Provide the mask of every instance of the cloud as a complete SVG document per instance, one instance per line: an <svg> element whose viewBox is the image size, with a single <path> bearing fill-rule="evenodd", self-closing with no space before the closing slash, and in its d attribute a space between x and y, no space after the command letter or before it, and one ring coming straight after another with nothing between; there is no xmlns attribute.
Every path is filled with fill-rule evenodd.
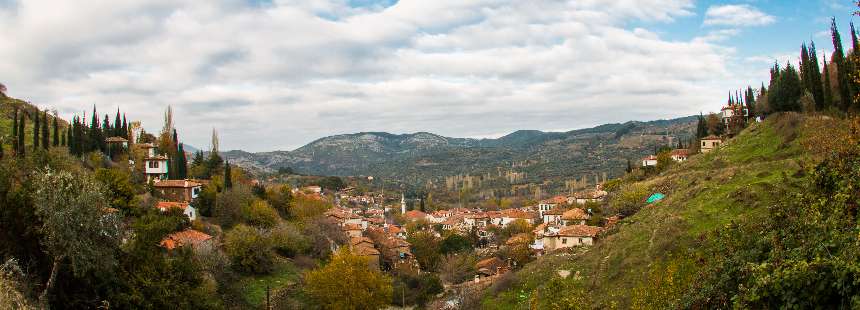
<svg viewBox="0 0 860 310"><path fill-rule="evenodd" d="M325 135L365 131L415 132L428 131L450 136L485 136L522 129L574 128L634 119L643 120L694 114L713 105L713 98L721 98L726 89L739 87L732 67L733 51L718 44L726 32L687 41L667 40L646 28L626 28L630 22L667 23L692 14L692 0L586 0L569 2L549 0L408 0L356 6L345 0L277 0L250 5L244 0L167 0L127 1L83 0L72 3L41 0L27 0L0 7L0 73L11 94L63 112L66 118L95 104L104 112L119 107L154 133L160 128L165 106L173 105L181 138L191 145L205 148L212 127L219 129L223 149L239 148L252 151L291 149Z"/></svg>
<svg viewBox="0 0 860 310"><path fill-rule="evenodd" d="M752 6L744 4L739 5L724 5L712 6L707 9L705 16L704 25L715 26L762 26L771 24L777 21L775 17L767 14Z"/></svg>

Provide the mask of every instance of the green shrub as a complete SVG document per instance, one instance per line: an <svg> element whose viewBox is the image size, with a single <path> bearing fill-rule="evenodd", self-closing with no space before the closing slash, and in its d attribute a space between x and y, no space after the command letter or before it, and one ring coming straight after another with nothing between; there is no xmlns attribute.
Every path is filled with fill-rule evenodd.
<svg viewBox="0 0 860 310"><path fill-rule="evenodd" d="M244 221L249 224L255 226L268 229L275 227L280 220L280 218L277 212L263 200L257 200L242 207L242 216Z"/></svg>
<svg viewBox="0 0 860 310"><path fill-rule="evenodd" d="M284 222L275 227L271 232L271 236L274 248L278 254L288 257L294 257L297 255L307 253L311 249L310 240L294 225L288 222Z"/></svg>
<svg viewBox="0 0 860 310"><path fill-rule="evenodd" d="M265 274L271 272L274 266L271 239L259 229L244 225L240 223L227 233L224 244L226 251L232 262L233 268L239 271L247 273Z"/></svg>

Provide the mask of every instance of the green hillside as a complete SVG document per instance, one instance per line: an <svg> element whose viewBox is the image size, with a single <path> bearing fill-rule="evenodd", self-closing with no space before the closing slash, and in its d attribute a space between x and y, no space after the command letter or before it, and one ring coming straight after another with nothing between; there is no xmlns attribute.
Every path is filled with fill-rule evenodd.
<svg viewBox="0 0 860 310"><path fill-rule="evenodd" d="M19 114L23 109L33 114L37 108L31 104L22 100L9 97L0 94L0 141L4 141L7 152L10 147L12 136L13 114L16 107L19 109ZM25 145L30 146L32 145L33 120L32 115L27 120L25 124L26 128ZM65 128L68 123L64 120L60 119L60 128ZM53 117L49 110L49 121L52 121Z"/></svg>
<svg viewBox="0 0 860 310"><path fill-rule="evenodd" d="M627 180L615 190L605 212L642 207L636 214L624 219L593 247L580 249L576 253L549 255L535 261L489 290L483 301L484 309L530 309L635 308L644 309L667 308L725 308L740 304L742 308L793 304L770 291L785 281L783 292L791 292L791 280L803 282L798 287L815 287L820 284L824 291L856 296L858 279L856 263L843 269L830 266L833 274L842 274L847 284L826 277L829 273L811 267L824 250L811 246L816 239L835 257L856 257L856 250L842 252L849 241L818 233L824 227L839 226L851 238L851 211L843 223L806 207L804 195L815 181L812 168L823 159L818 154L839 151L857 140L843 139L847 121L789 114L772 117L762 123L752 125L717 151L697 156L658 175L641 181ZM667 198L652 205L644 205L645 198L653 192L665 193ZM801 299L795 303L809 302L826 303L839 298L818 294L826 300ZM572 275L566 278L558 276L558 270L570 270ZM770 272L787 277L779 281L768 277ZM822 206L836 204L815 196ZM855 249L857 236L855 224L853 230Z"/></svg>

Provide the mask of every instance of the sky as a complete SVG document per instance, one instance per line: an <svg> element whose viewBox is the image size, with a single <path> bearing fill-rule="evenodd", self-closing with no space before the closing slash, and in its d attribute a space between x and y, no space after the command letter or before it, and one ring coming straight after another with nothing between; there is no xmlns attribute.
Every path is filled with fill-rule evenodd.
<svg viewBox="0 0 860 310"><path fill-rule="evenodd" d="M836 17L845 42L850 42L849 22L855 7L851 0L769 0L725 1L663 0L303 0L80 0L74 1L0 0L0 81L7 86L9 95L55 111L65 118L90 112L95 104L102 115L120 109L150 132L159 132L167 105L172 106L180 141L206 149L213 129L218 130L222 150L239 149L250 151L290 150L327 135L372 131L397 133L430 132L453 137L498 137L520 129L563 131L616 122L672 118L719 110L731 91L750 85L757 86L769 79L768 69L776 62L797 61L801 42L815 41L819 50L832 51L829 33L830 17Z"/></svg>

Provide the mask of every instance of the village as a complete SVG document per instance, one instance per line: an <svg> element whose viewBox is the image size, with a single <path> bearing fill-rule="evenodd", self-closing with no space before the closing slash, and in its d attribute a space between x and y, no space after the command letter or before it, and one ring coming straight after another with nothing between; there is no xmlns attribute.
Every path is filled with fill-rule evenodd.
<svg viewBox="0 0 860 310"><path fill-rule="evenodd" d="M317 185L294 187L290 190L292 195L323 202L331 206L324 214L325 219L340 229L347 238L343 244L329 238L329 246L334 253L342 247L367 260L371 269L387 272L406 269L422 272L435 272L420 264L409 240L412 234L429 234L440 240L455 235L472 240L474 254L479 258L473 267L474 273L465 283L445 282L446 291L461 291L465 287L486 287L502 275L519 267L528 261L548 254L573 251L595 245L605 231L611 230L624 216L620 214L601 214L595 219L595 213L601 213L608 193L599 182L590 189L567 195L557 195L523 207L494 210L486 210L480 207L456 207L423 212L418 207L420 198L407 199L406 194L363 192L352 186L336 189L328 189ZM160 153L153 143L140 143L135 146L143 151L146 181L151 184L159 200L155 207L162 212L181 211L191 222L205 220L194 206L194 202L210 181L201 179L168 179L168 156ZM636 168L650 171L663 164L661 160L683 163L696 152L707 153L721 146L726 136L709 135L700 138L697 144L686 148L662 149L659 153L643 157ZM218 237L191 228L164 236L159 245L168 250L184 247L211 249L220 246ZM737 118L746 117L745 107L731 102L719 114L720 126L724 126L724 132L730 132ZM112 136L105 141L128 148L128 140ZM656 192L647 203L657 203L663 196ZM255 186L262 186L259 180L248 180ZM525 255L526 259L515 257L512 253Z"/></svg>

